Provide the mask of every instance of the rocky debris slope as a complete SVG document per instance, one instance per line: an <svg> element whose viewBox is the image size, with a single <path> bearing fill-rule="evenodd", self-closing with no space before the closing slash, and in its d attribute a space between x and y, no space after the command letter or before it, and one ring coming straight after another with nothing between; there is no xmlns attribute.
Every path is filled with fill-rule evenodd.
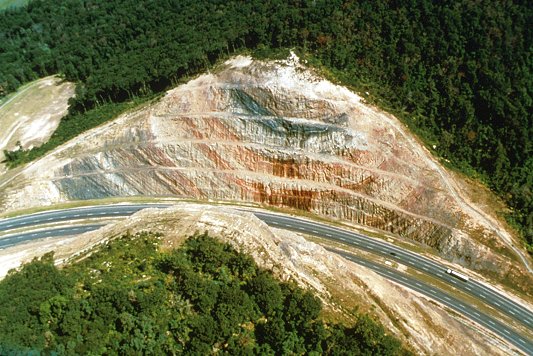
<svg viewBox="0 0 533 356"><path fill-rule="evenodd" d="M0 266L10 262L13 266L23 261L28 261L53 249L58 262L84 255L97 245L128 233L133 234L143 231L162 233L162 248L173 248L179 246L187 237L197 233L207 232L212 236L230 243L238 249L251 255L260 266L270 270L281 280L291 280L303 287L313 290L324 302L326 313L337 320L350 320L354 317L350 312L356 305L360 312L368 312L382 322L386 328L419 354L495 355L510 352L506 345L495 340L482 329L459 317L454 317L437 304L428 302L424 297L413 293L387 280L364 267L348 261L334 254L294 233L271 228L251 214L221 207L192 204L180 204L175 207L163 210L149 209L142 211L123 221L105 227L98 231L87 233L75 239L64 238L44 240L36 244L32 250L23 250L23 246L13 247L9 253L0 251Z"/></svg>
<svg viewBox="0 0 533 356"><path fill-rule="evenodd" d="M205 200L243 201L298 209L371 227L435 248L444 258L482 272L514 281L523 290L529 291L533 280L513 258L514 254L495 233L500 227L470 208L458 194L443 171L395 118L370 107L356 94L320 78L300 64L297 57L293 56L286 61L264 62L245 57L237 57L225 63L216 73L203 75L169 92L156 104L124 115L113 122L82 135L26 169L14 179L0 183L0 210L10 210L65 201L122 196L172 196ZM501 237L511 240L506 233Z"/></svg>

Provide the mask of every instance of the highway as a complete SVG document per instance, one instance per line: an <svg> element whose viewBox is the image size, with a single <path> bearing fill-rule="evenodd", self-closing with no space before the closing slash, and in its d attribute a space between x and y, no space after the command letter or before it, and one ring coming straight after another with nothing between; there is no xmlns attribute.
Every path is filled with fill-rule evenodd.
<svg viewBox="0 0 533 356"><path fill-rule="evenodd" d="M113 217L121 217L128 216L143 209L150 208L166 208L172 205L167 204L126 204L122 205L116 204L114 205L107 205L86 207L62 210L57 210L49 211L0 220L0 232L15 229L41 224L45 224L66 221L94 218Z"/></svg>
<svg viewBox="0 0 533 356"><path fill-rule="evenodd" d="M1 236L0 239L0 249L4 249L15 245L20 243L42 238L51 237L70 236L84 233L85 232L96 230L106 225L98 224L90 224L92 225L87 225L71 227L67 227L52 229L34 230L29 232L17 234Z"/></svg>
<svg viewBox="0 0 533 356"><path fill-rule="evenodd" d="M429 297L454 310L501 336L526 353L532 355L533 349L533 343L498 321L459 300L452 295L448 294L440 289L435 287L428 286L413 278L396 270L345 252L333 249L327 249L338 254L349 260L373 270L383 277Z"/></svg>
<svg viewBox="0 0 533 356"><path fill-rule="evenodd" d="M533 325L533 312L484 285L472 279L466 283L451 276L445 272L448 267L379 239L372 238L349 231L302 219L267 213L262 213L255 212L255 215L268 224L273 226L304 233L337 241L390 259L435 277L452 286L467 293L509 316L530 329Z"/></svg>
<svg viewBox="0 0 533 356"><path fill-rule="evenodd" d="M527 309L486 286L472 279L468 282L463 282L451 276L445 272L448 267L416 254L402 249L384 241L316 222L288 216L243 209L254 214L270 226L299 232L340 242L398 262L439 279L455 288L471 295L529 328L533 325L533 313ZM400 272L347 253L336 251L348 259L372 269L387 278L440 302L493 331L529 355L533 355L533 342L522 336L490 317L459 301L451 295ZM0 220L0 234L9 230L44 224L49 224L74 220L84 220L97 218L124 217L146 208L167 208L170 204L135 204L133 205L110 205L52 211ZM90 225L50 228L37 231L7 234L0 236L0 249L9 247L22 242L45 237L74 235L100 228L102 224L91 223Z"/></svg>

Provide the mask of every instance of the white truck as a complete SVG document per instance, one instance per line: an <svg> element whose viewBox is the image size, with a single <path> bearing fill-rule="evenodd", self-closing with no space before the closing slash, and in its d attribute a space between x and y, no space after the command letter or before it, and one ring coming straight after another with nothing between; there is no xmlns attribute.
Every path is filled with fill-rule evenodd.
<svg viewBox="0 0 533 356"><path fill-rule="evenodd" d="M465 282L468 282L470 278L467 276L451 269L447 269L446 272L447 273L458 279L459 279Z"/></svg>

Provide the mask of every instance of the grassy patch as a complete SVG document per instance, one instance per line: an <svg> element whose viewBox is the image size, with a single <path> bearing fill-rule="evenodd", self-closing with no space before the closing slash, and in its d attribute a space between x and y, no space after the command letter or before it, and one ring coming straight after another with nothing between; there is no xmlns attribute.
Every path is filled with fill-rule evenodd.
<svg viewBox="0 0 533 356"><path fill-rule="evenodd" d="M30 1L28 0L0 0L0 11L3 10L14 7L20 7L27 4Z"/></svg>

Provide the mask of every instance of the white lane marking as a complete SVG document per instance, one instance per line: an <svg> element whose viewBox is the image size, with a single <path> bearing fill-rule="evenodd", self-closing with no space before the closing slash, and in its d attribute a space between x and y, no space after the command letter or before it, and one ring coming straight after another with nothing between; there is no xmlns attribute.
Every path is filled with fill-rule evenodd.
<svg viewBox="0 0 533 356"><path fill-rule="evenodd" d="M87 216L91 216L95 214L92 213L88 213Z"/></svg>
<svg viewBox="0 0 533 356"><path fill-rule="evenodd" d="M327 233L326 232L326 236L331 237L332 237L332 235Z"/></svg>
<svg viewBox="0 0 533 356"><path fill-rule="evenodd" d="M525 340L524 340L521 338L519 338L519 340L521 343L526 344Z"/></svg>
<svg viewBox="0 0 533 356"><path fill-rule="evenodd" d="M480 293L479 295L484 299L486 299L486 296Z"/></svg>
<svg viewBox="0 0 533 356"><path fill-rule="evenodd" d="M13 226L11 223L10 225L6 225L7 228L11 227L12 226Z"/></svg>
<svg viewBox="0 0 533 356"><path fill-rule="evenodd" d="M507 329L503 329L503 331L510 335L510 333Z"/></svg>
<svg viewBox="0 0 533 356"><path fill-rule="evenodd" d="M508 311L513 315L517 315L511 310Z"/></svg>
<svg viewBox="0 0 533 356"><path fill-rule="evenodd" d="M500 307L500 304L496 302L494 302L495 305L499 307Z"/></svg>
<svg viewBox="0 0 533 356"><path fill-rule="evenodd" d="M408 279L402 276L400 278L405 281L408 281Z"/></svg>
<svg viewBox="0 0 533 356"><path fill-rule="evenodd" d="M366 246L369 248L367 249L373 250L375 249L371 246Z"/></svg>
<svg viewBox="0 0 533 356"><path fill-rule="evenodd" d="M527 320L523 320L529 325L531 323Z"/></svg>
<svg viewBox="0 0 533 356"><path fill-rule="evenodd" d="M34 220L34 222L41 222L43 220Z"/></svg>
<svg viewBox="0 0 533 356"><path fill-rule="evenodd" d="M461 308L465 308L465 305L461 304L459 304Z"/></svg>
<svg viewBox="0 0 533 356"><path fill-rule="evenodd" d="M73 215L73 217L78 217L82 216L79 214L75 214L77 215Z"/></svg>
<svg viewBox="0 0 533 356"><path fill-rule="evenodd" d="M416 282L415 283L417 286L422 287L422 285L420 283Z"/></svg>
<svg viewBox="0 0 533 356"><path fill-rule="evenodd" d="M347 241L345 238L341 237L338 238L343 241Z"/></svg>
<svg viewBox="0 0 533 356"><path fill-rule="evenodd" d="M53 218L50 218L46 219L46 221L50 221L54 219Z"/></svg>
<svg viewBox="0 0 533 356"><path fill-rule="evenodd" d="M444 297L447 301L451 301L451 299L449 297L445 296Z"/></svg>
<svg viewBox="0 0 533 356"><path fill-rule="evenodd" d="M481 315L479 313L475 312L474 313L476 316L481 317Z"/></svg>
<svg viewBox="0 0 533 356"><path fill-rule="evenodd" d="M467 287L464 288L467 289L469 291L471 291L471 288Z"/></svg>
<svg viewBox="0 0 533 356"><path fill-rule="evenodd" d="M318 231L315 230L311 230L312 233L318 234Z"/></svg>
<svg viewBox="0 0 533 356"><path fill-rule="evenodd" d="M428 271L429 271L426 267L422 267L423 270Z"/></svg>
<svg viewBox="0 0 533 356"><path fill-rule="evenodd" d="M431 289L430 291L435 294L437 293L435 290Z"/></svg>
<svg viewBox="0 0 533 356"><path fill-rule="evenodd" d="M495 323L493 321L489 320L488 322L493 325L495 325Z"/></svg>
<svg viewBox="0 0 533 356"><path fill-rule="evenodd" d="M452 284L457 284L454 280L450 280L450 282L454 283Z"/></svg>
<svg viewBox="0 0 533 356"><path fill-rule="evenodd" d="M435 274L439 277L443 277L443 275L439 273L437 273Z"/></svg>
<svg viewBox="0 0 533 356"><path fill-rule="evenodd" d="M360 245L359 242L355 241L352 242L356 245Z"/></svg>
<svg viewBox="0 0 533 356"><path fill-rule="evenodd" d="M407 263L411 264L412 265L416 265L410 260L408 260Z"/></svg>
<svg viewBox="0 0 533 356"><path fill-rule="evenodd" d="M279 225L279 223L275 221L272 221L271 224L278 225Z"/></svg>
<svg viewBox="0 0 533 356"><path fill-rule="evenodd" d="M73 228L72 231L76 231L81 229L80 228Z"/></svg>

